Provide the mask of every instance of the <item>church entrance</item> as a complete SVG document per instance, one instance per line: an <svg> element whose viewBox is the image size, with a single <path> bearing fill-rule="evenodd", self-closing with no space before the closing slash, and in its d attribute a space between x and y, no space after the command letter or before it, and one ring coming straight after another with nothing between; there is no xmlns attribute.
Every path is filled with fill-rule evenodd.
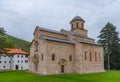
<svg viewBox="0 0 120 82"><path fill-rule="evenodd" d="M59 63L60 67L61 66L60 70L61 68L60 72L63 73L65 72L65 66L67 63L66 59L62 58L61 58L58 63Z"/></svg>
<svg viewBox="0 0 120 82"><path fill-rule="evenodd" d="M61 65L61 73L64 73L64 65Z"/></svg>

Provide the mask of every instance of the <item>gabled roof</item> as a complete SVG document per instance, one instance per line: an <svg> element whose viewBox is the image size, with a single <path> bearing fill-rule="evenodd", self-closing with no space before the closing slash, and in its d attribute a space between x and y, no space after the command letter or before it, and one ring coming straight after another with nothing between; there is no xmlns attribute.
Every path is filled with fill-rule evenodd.
<svg viewBox="0 0 120 82"><path fill-rule="evenodd" d="M28 55L28 53L23 51L20 49L7 49L7 52L5 53L10 54L19 54L24 55Z"/></svg>
<svg viewBox="0 0 120 82"><path fill-rule="evenodd" d="M64 33L54 30L52 30L50 29L37 26L36 28L38 28L38 29L50 32L58 34L65 35Z"/></svg>
<svg viewBox="0 0 120 82"><path fill-rule="evenodd" d="M75 44L70 41L66 39L57 38L55 37L47 36L43 36L44 39L54 41L66 43Z"/></svg>
<svg viewBox="0 0 120 82"><path fill-rule="evenodd" d="M89 42L84 40L76 39L78 42L89 44L101 46L101 45L94 42Z"/></svg>

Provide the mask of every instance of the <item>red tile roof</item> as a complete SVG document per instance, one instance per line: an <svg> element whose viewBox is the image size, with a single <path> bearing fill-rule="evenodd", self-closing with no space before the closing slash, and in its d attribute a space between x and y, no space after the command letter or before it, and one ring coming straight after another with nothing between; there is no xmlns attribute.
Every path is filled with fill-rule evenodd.
<svg viewBox="0 0 120 82"><path fill-rule="evenodd" d="M0 53L3 53L3 50L0 50Z"/></svg>
<svg viewBox="0 0 120 82"><path fill-rule="evenodd" d="M28 55L29 53L23 51L20 49L5 49L8 50L7 53L8 54L19 54Z"/></svg>

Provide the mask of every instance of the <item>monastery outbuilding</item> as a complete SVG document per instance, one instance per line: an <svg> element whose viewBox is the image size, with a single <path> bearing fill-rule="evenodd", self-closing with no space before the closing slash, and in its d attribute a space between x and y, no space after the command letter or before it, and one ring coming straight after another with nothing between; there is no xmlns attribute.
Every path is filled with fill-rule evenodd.
<svg viewBox="0 0 120 82"><path fill-rule="evenodd" d="M0 50L0 71L3 70L1 71L6 70L28 70L29 64L29 57L28 59L29 55L28 53L23 51L24 50L18 49L14 49L6 48L5 50L8 52L2 52L4 51Z"/></svg>
<svg viewBox="0 0 120 82"><path fill-rule="evenodd" d="M60 32L58 31L53 30L45 28L43 28L39 26L37 26L34 32L34 38L31 44L30 51L30 58L29 71L36 73L45 74L51 74L70 73L82 73L80 74L87 73L104 72L104 63L103 48L101 45L97 44L96 44L94 39L88 37L88 30L85 29L84 24L85 22L81 17L77 16L70 21L71 26L71 30L66 30L62 29Z"/></svg>

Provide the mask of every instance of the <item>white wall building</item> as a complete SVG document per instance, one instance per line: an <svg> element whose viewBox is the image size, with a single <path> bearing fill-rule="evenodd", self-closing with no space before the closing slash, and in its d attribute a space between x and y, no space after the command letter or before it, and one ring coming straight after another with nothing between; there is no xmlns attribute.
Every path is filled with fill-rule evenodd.
<svg viewBox="0 0 120 82"><path fill-rule="evenodd" d="M0 70L4 70L3 69L5 70L10 69L10 65L11 61L10 62L10 57L5 55L6 54L1 54L0 59Z"/></svg>
<svg viewBox="0 0 120 82"><path fill-rule="evenodd" d="M20 54L8 55L4 54L0 54L0 70L10 70L8 69L13 70L27 70L29 66L29 60L28 55Z"/></svg>

